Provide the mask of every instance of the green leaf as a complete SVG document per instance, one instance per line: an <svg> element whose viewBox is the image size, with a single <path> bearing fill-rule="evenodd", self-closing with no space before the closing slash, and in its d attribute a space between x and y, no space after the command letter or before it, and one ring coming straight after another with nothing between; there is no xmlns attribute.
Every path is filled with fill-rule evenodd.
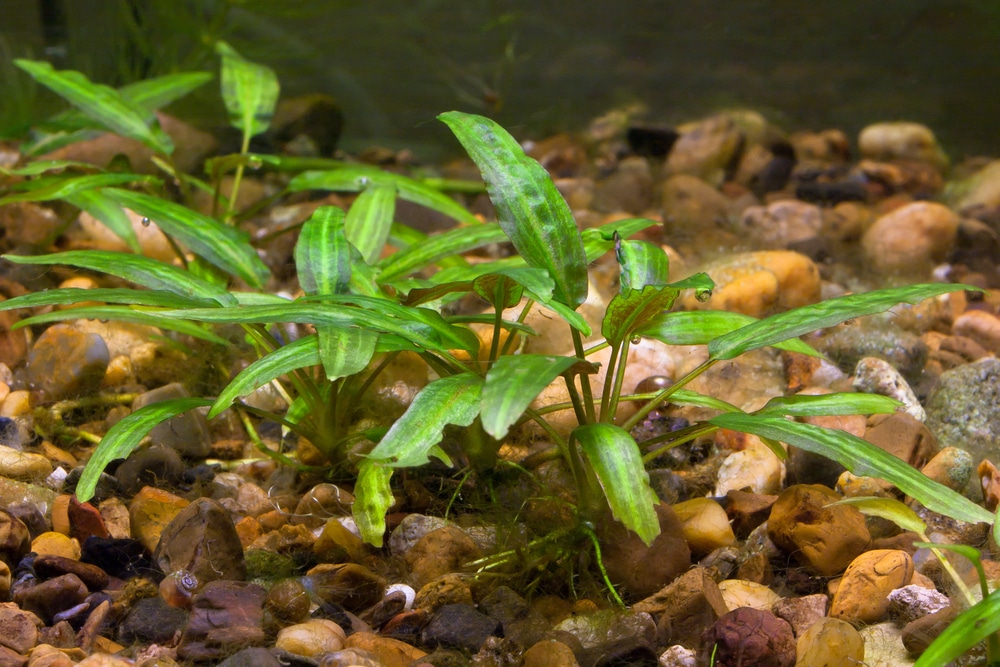
<svg viewBox="0 0 1000 667"><path fill-rule="evenodd" d="M661 223L645 218L628 218L607 223L599 227L584 229L581 233L584 244L588 264L593 262L614 248L614 238L616 233L622 238L626 238L638 232Z"/></svg>
<svg viewBox="0 0 1000 667"><path fill-rule="evenodd" d="M611 299L602 322L602 334L612 346L617 346L632 336L636 330L654 316L671 307L680 291L671 286L660 286L650 285L641 290L631 290L627 293L617 294Z"/></svg>
<svg viewBox="0 0 1000 667"><path fill-rule="evenodd" d="M353 517L363 540L379 548L383 545L383 536L386 530L385 515L394 502L389 483L393 470L367 458L360 464L355 489L355 501L352 507Z"/></svg>
<svg viewBox="0 0 1000 667"><path fill-rule="evenodd" d="M871 497L850 497L830 504L835 505L851 505L867 516L874 516L889 520L904 530L914 532L918 534L923 534L927 527L926 523L911 509L903 503L893 498Z"/></svg>
<svg viewBox="0 0 1000 667"><path fill-rule="evenodd" d="M231 275L237 276L251 286L261 288L268 280L269 270L249 243L246 235L240 231L178 204L155 197L116 188L107 188L102 191L114 201L153 221L169 236L175 239L216 267Z"/></svg>
<svg viewBox="0 0 1000 667"><path fill-rule="evenodd" d="M137 310L123 306L111 305L107 306L83 306L46 313L23 319L16 324L14 328L77 319L91 319L112 320L146 325L174 331L220 345L229 345L229 341L214 334L194 323L162 317L155 311Z"/></svg>
<svg viewBox="0 0 1000 667"><path fill-rule="evenodd" d="M228 112L231 125L243 132L245 144L252 137L267 131L273 117L280 90L278 80L273 70L265 66L248 61L225 42L220 41L215 44L215 51L222 57L221 87L223 99Z"/></svg>
<svg viewBox="0 0 1000 667"><path fill-rule="evenodd" d="M975 287L957 284L924 284L904 287L892 288L834 298L774 315L712 340L709 344L709 354L712 359L725 360L734 358L754 349L777 343L862 316L883 312L903 302L916 304L926 299L951 292L965 290L982 291Z"/></svg>
<svg viewBox="0 0 1000 667"><path fill-rule="evenodd" d="M119 93L150 111L154 111L166 106L204 85L214 77L211 73L203 72L180 72L160 76L131 83L120 88Z"/></svg>
<svg viewBox="0 0 1000 667"><path fill-rule="evenodd" d="M307 190L326 190L342 192L359 192L375 184L394 185L400 198L436 211L465 224L479 225L481 221L453 199L438 190L406 176L384 171L376 167L360 165L347 165L335 169L323 171L307 171L295 176L287 186L292 193Z"/></svg>
<svg viewBox="0 0 1000 667"><path fill-rule="evenodd" d="M99 190L91 190L64 197L65 201L85 211L101 222L116 235L126 242L130 249L137 254L141 253L141 247L130 219L121 206Z"/></svg>
<svg viewBox="0 0 1000 667"><path fill-rule="evenodd" d="M949 664L974 646L1000 630L1000 589L998 589L951 621L947 628L924 651L913 667L936 667Z"/></svg>
<svg viewBox="0 0 1000 667"><path fill-rule="evenodd" d="M878 477L888 481L929 509L958 520L969 522L992 522L993 514L949 488L931 480L905 462L864 440L845 432L792 421L779 416L728 413L716 416L708 420L713 425L780 441L838 462L855 475Z"/></svg>
<svg viewBox="0 0 1000 667"><path fill-rule="evenodd" d="M801 395L771 398L766 405L754 414L803 417L834 415L854 415L891 414L903 404L895 399L879 395L849 392L820 395Z"/></svg>
<svg viewBox="0 0 1000 667"><path fill-rule="evenodd" d="M488 434L499 440L506 436L510 428L523 414L537 396L562 373L578 362L576 358L526 354L500 356L487 373L482 391L481 416L483 427Z"/></svg>
<svg viewBox="0 0 1000 667"><path fill-rule="evenodd" d="M454 228L428 237L418 244L413 245L390 256L381 263L382 271L379 281L386 283L398 278L406 276L438 262L443 258L492 244L506 242L507 238L502 229L495 222Z"/></svg>
<svg viewBox="0 0 1000 667"><path fill-rule="evenodd" d="M183 296L192 296L211 300L224 305L235 304L235 298L224 289L195 277L188 272L168 264L142 256L110 251L82 250L43 255L29 256L3 255L4 259L18 264L65 265L101 272L115 276L153 290L164 290Z"/></svg>
<svg viewBox="0 0 1000 667"><path fill-rule="evenodd" d="M358 373L369 364L375 351L379 336L376 332L355 327L317 326L320 355L327 379L331 381Z"/></svg>
<svg viewBox="0 0 1000 667"><path fill-rule="evenodd" d="M396 187L391 183L377 183L363 190L351 206L345 221L345 228L347 240L358 249L365 262L373 266L379 258L388 238L393 222L395 211Z"/></svg>
<svg viewBox="0 0 1000 667"><path fill-rule="evenodd" d="M76 496L82 503L90 500L94 495L100 475L111 461L126 457L137 448L149 431L158 424L186 411L211 404L210 400L194 397L187 397L158 402L142 407L119 421L109 429L87 462L83 473L76 488Z"/></svg>
<svg viewBox="0 0 1000 667"><path fill-rule="evenodd" d="M350 282L351 274L350 250L346 236L344 223L345 217L343 210L335 206L320 206L310 217L302 227L294 252L299 281L306 294L313 295L322 294L331 295L345 292Z"/></svg>
<svg viewBox="0 0 1000 667"><path fill-rule="evenodd" d="M652 317L635 332L639 335L654 339L670 345L706 345L714 339L757 321L754 317L732 312L707 310L705 311L686 311L666 312ZM825 358L812 347L797 338L792 338L772 345L776 348L820 358Z"/></svg>
<svg viewBox="0 0 1000 667"><path fill-rule="evenodd" d="M11 176L33 176L51 171L62 171L68 169L79 169L88 172L101 172L99 168L91 164L77 161L65 160L40 160L15 168L6 168L0 165L0 174Z"/></svg>
<svg viewBox="0 0 1000 667"><path fill-rule="evenodd" d="M212 419L231 406L236 399L246 396L277 378L300 368L321 365L317 336L311 335L296 340L269 353L250 364L234 377L219 395L209 411L208 417Z"/></svg>
<svg viewBox="0 0 1000 667"><path fill-rule="evenodd" d="M94 83L81 73L73 71L57 71L47 62L15 59L15 64L27 72L39 83L52 90L75 106L87 116L114 133L136 140L158 152L168 154L174 150L169 136L161 130L155 121L152 112L108 86Z"/></svg>
<svg viewBox="0 0 1000 667"><path fill-rule="evenodd" d="M480 169L490 197L497 211L498 222L529 266L547 269L555 282L555 300L575 309L586 300L588 290L587 259L581 235L569 207L554 185L546 170L536 161L527 156L515 140L499 125L484 117L452 111L438 116L449 127Z"/></svg>
<svg viewBox="0 0 1000 667"><path fill-rule="evenodd" d="M616 233L615 240L616 255L620 268L620 293L625 296L632 290L641 290L648 286L662 286L668 283L669 265L666 253L658 246L645 241L622 240Z"/></svg>
<svg viewBox="0 0 1000 667"><path fill-rule="evenodd" d="M429 450L441 441L444 427L448 425L469 426L480 413L482 378L472 373L464 373L443 377L428 384L415 397L406 411L392 426L380 442L368 455L367 459L392 467L414 467L427 463Z"/></svg>
<svg viewBox="0 0 1000 667"><path fill-rule="evenodd" d="M603 423L581 425L572 431L571 438L579 442L605 494L614 517L629 529L636 533L648 546L660 532L659 523L655 510L658 500L650 486L639 448L630 434L619 427Z"/></svg>
<svg viewBox="0 0 1000 667"><path fill-rule="evenodd" d="M673 392L670 397L670 402L680 405L688 405L718 410L725 412L744 412L741 409L721 399L685 389L681 389ZM655 397L653 393L650 398Z"/></svg>
<svg viewBox="0 0 1000 667"><path fill-rule="evenodd" d="M167 291L155 290L141 290L126 288L96 288L92 289L70 288L57 288L27 294L0 302L0 310L9 310L19 308L32 308L53 305L69 305L84 302L100 302L112 304L123 304L165 308L203 307L212 305L211 301L181 295Z"/></svg>
<svg viewBox="0 0 1000 667"><path fill-rule="evenodd" d="M107 186L131 183L158 184L160 180L154 177L125 173L102 173L77 176L55 176L45 177L25 183L31 188L23 192L9 195L0 199L0 205L21 201L46 201L65 198L84 192Z"/></svg>

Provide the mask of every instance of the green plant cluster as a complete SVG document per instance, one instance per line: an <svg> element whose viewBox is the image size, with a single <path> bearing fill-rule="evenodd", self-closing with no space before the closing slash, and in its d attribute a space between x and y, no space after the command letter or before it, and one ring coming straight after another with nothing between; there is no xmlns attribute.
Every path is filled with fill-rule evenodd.
<svg viewBox="0 0 1000 667"><path fill-rule="evenodd" d="M855 474L884 478L929 509L962 521L994 523L993 514L852 434L794 421L799 416L892 413L899 403L881 396L852 393L776 398L752 413L684 387L711 366L767 345L817 355L797 337L822 328L969 286L937 284L917 285L842 297L757 320L732 313L671 311L682 289L710 294L712 279L701 273L678 283L668 283L668 260L660 246L628 238L654 222L632 218L581 232L544 168L528 156L505 130L487 118L451 111L440 116L478 166L497 213L497 223L482 223L433 184L359 165L249 154L249 138L268 129L280 88L272 72L220 44L222 94L233 125L243 133L242 152L213 159L206 167L210 182L177 171L171 164L172 141L159 127L153 111L210 80L205 73L176 74L115 90L41 62L20 61L16 64L76 107L52 120L31 151L63 144L97 131L113 131L154 149L156 163L183 193L198 189L211 193L218 204L215 217L200 214L167 195L163 179L76 163L35 161L3 172L10 178L0 202L62 200L94 215L129 244L135 253L84 250L4 258L13 263L73 266L129 281L135 288L55 289L4 301L0 309L83 304L23 319L18 327L76 318L101 318L148 324L213 343L225 343L212 329L217 325L239 325L258 356L215 397L172 399L138 409L109 430L90 458L76 491L80 501L92 498L100 472L113 460L128 457L155 425L187 410L208 407L210 418L228 409L272 419L314 444L335 468L356 475L354 517L365 541L381 546L394 472L424 465L432 457L452 463L440 445L446 428L453 427L471 465L485 471L497 465L499 448L514 425L533 420L544 431L576 482L577 538L595 541L592 528L607 511L649 545L660 531L645 465L665 450L723 427L757 435L783 458L782 442L835 460ZM293 300L264 291L270 276L232 206L243 170L265 168L292 173L285 192L333 190L359 193L349 209L321 206L301 227L294 255L302 297ZM435 375L398 419L386 428L357 431L353 411L396 354L417 354ZM622 388L628 349L640 336L678 345L708 345L708 360L657 394L627 395ZM972 605L917 663L922 666L948 660L1000 629L1000 593L984 592L983 600ZM588 296L588 264L613 250L620 269L619 291L610 301L600 325L601 342L585 346L591 328L577 310ZM533 334L524 319L531 308L546 308L564 321L576 351L572 356L521 354L514 343L520 336ZM631 428L666 400L712 408L718 415L652 441L635 442ZM178 265L143 257L124 207L156 222L178 249ZM393 221L397 198L414 202L454 218L460 225L430 237ZM566 384L577 424L566 438L531 403L547 386L558 380ZM275 382L291 403L285 414L268 414L241 401L262 386ZM472 293L490 303L494 312L480 317L450 317L441 305ZM507 240L517 252L512 257L473 265L462 257L469 250ZM309 324L315 332L288 343L273 334L275 323ZM905 506L888 504L861 508L913 526ZM640 409L624 423L614 421L619 402L637 401ZM235 171L236 186L229 201L219 195L219 179ZM357 463L347 454L364 438L376 443ZM468 328L470 321L493 327L486 344ZM610 360L601 369L587 357L610 347ZM505 309L523 304L517 321L504 319ZM604 375L600 396L592 388L596 373ZM382 257L386 243L398 251Z"/></svg>

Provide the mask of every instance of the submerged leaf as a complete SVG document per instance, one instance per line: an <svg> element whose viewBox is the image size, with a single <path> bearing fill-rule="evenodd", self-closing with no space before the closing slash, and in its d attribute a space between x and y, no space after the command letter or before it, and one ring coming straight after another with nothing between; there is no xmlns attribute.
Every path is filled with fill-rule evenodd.
<svg viewBox="0 0 1000 667"><path fill-rule="evenodd" d="M385 519L386 513L395 501L389 483L393 469L386 467L371 459L367 459L360 464L358 475L354 490L356 499L352 506L353 516L363 540L376 547L382 547L386 526Z"/></svg>
<svg viewBox="0 0 1000 667"><path fill-rule="evenodd" d="M632 290L641 290L648 286L661 286L668 283L669 265L666 253L658 246L648 242L622 239L616 232L615 236L616 254L620 269L620 294L625 295Z"/></svg>
<svg viewBox="0 0 1000 667"><path fill-rule="evenodd" d="M223 100L228 111L231 125L243 132L245 142L251 137L263 133L269 128L280 91L278 80L273 70L265 66L247 60L226 43L220 40L216 45L215 50L222 58L221 84Z"/></svg>
<svg viewBox="0 0 1000 667"><path fill-rule="evenodd" d="M309 295L331 295L345 292L351 280L351 271L350 250L345 232L345 213L337 206L320 206L310 217L302 227L294 252L296 266L301 288Z"/></svg>
<svg viewBox="0 0 1000 667"><path fill-rule="evenodd" d="M654 339L670 345L706 345L714 339L759 320L740 313L724 311L706 310L702 311L677 311L661 313L651 318L635 332L639 335ZM796 337L772 344L775 348L821 358L824 356Z"/></svg>
<svg viewBox="0 0 1000 667"><path fill-rule="evenodd" d="M396 187L391 183L379 183L366 188L352 204L347 214L344 225L347 240L358 250L366 263L372 266L379 259L392 227L395 213Z"/></svg>
<svg viewBox="0 0 1000 667"><path fill-rule="evenodd" d="M505 437L510 428L524 413L534 399L556 378L580 360L573 358L526 354L501 356L488 371L482 391L482 423L486 432L496 439Z"/></svg>

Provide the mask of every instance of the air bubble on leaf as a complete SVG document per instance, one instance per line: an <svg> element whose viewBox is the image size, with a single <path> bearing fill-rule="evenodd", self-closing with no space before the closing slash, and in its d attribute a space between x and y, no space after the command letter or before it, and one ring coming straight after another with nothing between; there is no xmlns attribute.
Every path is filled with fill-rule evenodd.
<svg viewBox="0 0 1000 667"><path fill-rule="evenodd" d="M151 224L150 218L144 216L143 218L142 216L141 222L142 226L147 227Z"/></svg>
<svg viewBox="0 0 1000 667"><path fill-rule="evenodd" d="M714 292L710 289L700 289L696 291L695 296L698 301L703 303L708 301L712 296Z"/></svg>
<svg viewBox="0 0 1000 667"><path fill-rule="evenodd" d="M633 335L630 340L630 344L634 345L638 345L641 341L641 336L637 335Z"/></svg>
<svg viewBox="0 0 1000 667"><path fill-rule="evenodd" d="M248 159L247 166L251 169L256 170L261 168L263 164L263 160L257 156L253 156Z"/></svg>
<svg viewBox="0 0 1000 667"><path fill-rule="evenodd" d="M369 185L370 181L369 177L365 176L360 176L362 177L357 178L357 183L361 188L365 188Z"/></svg>

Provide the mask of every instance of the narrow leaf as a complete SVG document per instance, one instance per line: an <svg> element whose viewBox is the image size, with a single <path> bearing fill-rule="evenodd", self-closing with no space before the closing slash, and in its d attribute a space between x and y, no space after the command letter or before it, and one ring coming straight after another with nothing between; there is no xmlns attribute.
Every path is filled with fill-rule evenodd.
<svg viewBox="0 0 1000 667"><path fill-rule="evenodd" d="M481 418L485 431L496 439L502 439L542 390L579 360L572 357L561 357L525 354L500 356L487 373L482 391Z"/></svg>
<svg viewBox="0 0 1000 667"><path fill-rule="evenodd" d="M924 284L893 288L834 298L774 315L712 340L709 345L710 358L722 360L732 359L748 351L777 343L862 316L883 312L903 302L916 304L926 299L951 292L964 290L981 291L975 287L957 284Z"/></svg>
<svg viewBox="0 0 1000 667"><path fill-rule="evenodd" d="M369 459L359 465L358 477L355 486L355 501L352 507L353 516L364 541L376 547L381 547L386 528L385 517L394 500L389 483L393 470Z"/></svg>
<svg viewBox="0 0 1000 667"><path fill-rule="evenodd" d="M92 289L70 288L58 288L27 294L0 302L0 310L9 310L19 308L32 308L53 305L69 305L86 302L97 302L167 308L201 307L213 305L211 301L176 294L171 292L158 290L141 290L125 288L96 288Z"/></svg>
<svg viewBox="0 0 1000 667"><path fill-rule="evenodd" d="M234 228L180 205L160 198L116 188L108 188L102 191L114 201L140 215L151 219L167 234L224 272L238 277L252 287L263 287L269 276L269 270L249 243L246 234Z"/></svg>
<svg viewBox="0 0 1000 667"><path fill-rule="evenodd" d="M391 255L381 263L382 269L380 281L386 283L398 278L403 277L437 263L443 258L462 253L491 244L507 242L507 238L500 226L494 223L453 228L442 233L429 236L423 241Z"/></svg>
<svg viewBox="0 0 1000 667"><path fill-rule="evenodd" d="M913 667L937 667L950 664L974 646L1000 630L1000 589L993 591L985 598L956 617L940 635L923 652Z"/></svg>
<svg viewBox="0 0 1000 667"><path fill-rule="evenodd" d="M170 330L221 345L228 345L229 341L214 334L202 327L192 322L161 317L154 311L137 310L123 306L108 305L110 306L85 306L49 312L20 320L13 328L77 319L93 319L110 320L140 324Z"/></svg>
<svg viewBox="0 0 1000 667"><path fill-rule="evenodd" d="M221 85L223 100L228 111L231 125L243 133L245 140L267 131L272 119L279 94L280 88L275 72L268 67L246 60L227 43L218 41L214 50L222 57Z"/></svg>
<svg viewBox="0 0 1000 667"><path fill-rule="evenodd" d="M300 284L305 292L310 295L325 294L330 295L345 292L350 282L351 274L350 251L345 233L344 223L345 217L343 210L335 206L322 206L317 209L302 227L295 249L295 260Z"/></svg>
<svg viewBox="0 0 1000 667"><path fill-rule="evenodd" d="M76 488L76 496L82 503L90 500L94 495L100 475L111 461L118 459L125 458L140 445L143 438L158 424L186 411L199 407L210 405L211 401L196 397L187 397L159 402L142 407L119 421L109 429L87 462L83 473Z"/></svg>
<svg viewBox="0 0 1000 667"><path fill-rule="evenodd" d="M372 265L377 262L388 238L393 222L395 211L396 187L391 183L379 183L365 189L352 204L345 220L345 230L348 241L357 248L366 263Z"/></svg>
<svg viewBox="0 0 1000 667"><path fill-rule="evenodd" d="M577 427L570 436L580 443L582 451L590 463L605 494L614 517L629 529L637 533L644 543L649 545L660 532L658 519L655 510L658 501L649 484L649 478L643 464L640 450L630 434L619 427L603 423L595 423Z"/></svg>
<svg viewBox="0 0 1000 667"><path fill-rule="evenodd" d="M57 176L45 177L24 183L30 187L25 191L9 195L0 199L0 205L21 201L47 201L66 198L76 194L107 186L118 185L130 183L144 183L153 184L160 183L158 178L127 173L102 173L77 176Z"/></svg>
<svg viewBox="0 0 1000 667"><path fill-rule="evenodd" d="M100 169L94 165L87 163L77 161L65 160L40 160L15 168L8 168L0 165L0 173L9 176L33 176L53 171L57 171L61 172L67 169L78 169L88 172L100 171Z"/></svg>
<svg viewBox="0 0 1000 667"><path fill-rule="evenodd" d="M120 88L119 93L148 110L153 111L160 109L185 96L212 80L213 74L205 72L180 72L160 76L131 83Z"/></svg>
<svg viewBox="0 0 1000 667"><path fill-rule="evenodd" d="M884 518L894 523L904 530L921 534L926 531L927 525L915 512L903 503L893 498L871 497L849 497L830 504L835 505L851 505L866 515Z"/></svg>
<svg viewBox="0 0 1000 667"><path fill-rule="evenodd" d="M250 364L234 377L219 395L209 411L208 417L213 418L232 405L235 400L248 395L279 377L298 369L320 365L321 361L316 335L311 335L298 339L267 354Z"/></svg>
<svg viewBox="0 0 1000 667"><path fill-rule="evenodd" d="M708 421L717 426L773 439L826 457L841 464L855 475L877 477L888 481L929 509L961 521L974 522L991 522L993 514L949 488L931 480L908 464L889 453L847 432L791 421L782 417L728 413L713 417Z"/></svg>
<svg viewBox="0 0 1000 667"><path fill-rule="evenodd" d="M833 415L854 415L891 414L903 404L895 399L879 395L849 392L820 395L801 395L771 398L766 405L755 413L759 415L771 415L801 417Z"/></svg>
<svg viewBox="0 0 1000 667"><path fill-rule="evenodd" d="M685 311L665 312L652 317L635 332L639 335L654 339L670 345L706 345L714 339L757 321L754 317L733 312L705 310L707 311ZM776 343L772 347L788 351L800 353L819 358L825 358L818 351L797 338L791 338L785 341Z"/></svg>
<svg viewBox="0 0 1000 667"><path fill-rule="evenodd" d="M91 190L64 197L65 201L85 211L98 220L125 242L134 253L141 254L141 247L131 221L121 206L99 190Z"/></svg>
<svg viewBox="0 0 1000 667"><path fill-rule="evenodd" d="M484 117L452 111L438 116L453 132L481 171L491 200L497 211L498 222L529 266L547 269L555 282L555 300L575 309L586 300L588 288L587 263L583 241L569 207L545 170L538 162L527 156L515 140L499 125Z"/></svg>

